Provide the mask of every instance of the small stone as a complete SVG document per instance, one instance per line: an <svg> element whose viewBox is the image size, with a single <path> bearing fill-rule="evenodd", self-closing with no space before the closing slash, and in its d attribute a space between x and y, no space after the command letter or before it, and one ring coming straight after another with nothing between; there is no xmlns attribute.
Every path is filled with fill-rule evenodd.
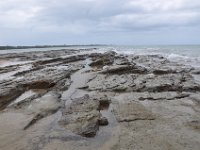
<svg viewBox="0 0 200 150"><path fill-rule="evenodd" d="M111 102L107 97L105 97L99 100L99 110L101 110L108 109Z"/></svg>
<svg viewBox="0 0 200 150"><path fill-rule="evenodd" d="M99 125L104 126L108 125L108 123L109 123L107 118L105 117L101 117L99 120Z"/></svg>

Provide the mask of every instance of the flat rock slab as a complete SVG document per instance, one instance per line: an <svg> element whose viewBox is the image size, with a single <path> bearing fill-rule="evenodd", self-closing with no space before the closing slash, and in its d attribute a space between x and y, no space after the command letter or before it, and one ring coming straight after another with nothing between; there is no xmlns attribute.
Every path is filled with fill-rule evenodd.
<svg viewBox="0 0 200 150"><path fill-rule="evenodd" d="M141 104L137 102L132 101L134 102L122 103L116 103L114 106L114 113L118 122L129 122L139 120L154 120L155 118L156 117Z"/></svg>
<svg viewBox="0 0 200 150"><path fill-rule="evenodd" d="M26 109L26 111L34 115L32 119L30 121L24 128L25 130L27 129L34 124L39 120L47 116L55 113L61 106L60 99L60 95L56 93L52 92L47 93L47 94L40 98L36 99L30 103L30 104Z"/></svg>

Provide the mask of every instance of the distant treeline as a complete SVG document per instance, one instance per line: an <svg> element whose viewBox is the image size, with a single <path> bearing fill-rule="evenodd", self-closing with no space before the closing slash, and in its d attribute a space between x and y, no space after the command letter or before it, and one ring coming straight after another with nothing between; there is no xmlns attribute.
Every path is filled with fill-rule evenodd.
<svg viewBox="0 0 200 150"><path fill-rule="evenodd" d="M106 45L95 44L93 45L43 45L29 46L0 46L0 50L15 49L21 49L36 48L50 48L53 47L51 48L56 47L67 47L82 46L104 46Z"/></svg>

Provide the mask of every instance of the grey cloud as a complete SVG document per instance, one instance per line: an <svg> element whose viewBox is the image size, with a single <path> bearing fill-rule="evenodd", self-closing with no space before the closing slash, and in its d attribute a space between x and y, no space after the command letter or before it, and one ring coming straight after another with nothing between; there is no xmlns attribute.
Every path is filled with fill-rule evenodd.
<svg viewBox="0 0 200 150"><path fill-rule="evenodd" d="M161 0L142 0L138 1L128 0L123 1L119 0L105 0L99 1L95 0L91 1L77 0L71 1L61 0L57 0L52 2L45 6L43 3L44 9L42 10L40 15L35 17L36 22L58 25L63 25L67 26L73 24L76 26L90 26L89 29L93 29L93 25L103 30L103 28L108 29L125 28L139 29L137 28L164 26L162 27L171 26L186 26L192 24L199 23L200 11L193 8L200 8L199 6L200 2L196 1L196 5L192 3L192 4L187 0L181 0L168 2Z"/></svg>
<svg viewBox="0 0 200 150"><path fill-rule="evenodd" d="M110 37L113 36L114 40L108 39L108 42L118 41L118 37L123 35L123 37L132 37L134 32L140 32L142 37L146 38L149 31L159 34L165 33L169 30L177 31L178 29L182 30L186 28L190 29L187 34L193 33L193 29L199 29L200 17L200 0L189 1L191 0L172 0L168 1L164 0L72 0L16 0L5 0L0 2L0 34L6 34L6 36L0 38L0 43L9 43L9 40L13 42L14 38L13 37L23 40L27 38L29 43L34 43L41 37L45 37L45 35L55 35L63 37L66 37L66 43L77 39L77 42L81 42L80 37L85 37L89 36L94 38L83 39L83 41L94 43L92 42L102 43L105 35ZM30 37L28 39L27 37L28 32ZM57 40L52 39L52 43ZM22 33L20 36L20 31L24 31ZM47 41L49 44L51 38ZM69 39L68 36L74 37ZM11 35L15 33L15 37ZM119 39L119 40L123 41L125 40ZM44 38L40 40L45 40Z"/></svg>

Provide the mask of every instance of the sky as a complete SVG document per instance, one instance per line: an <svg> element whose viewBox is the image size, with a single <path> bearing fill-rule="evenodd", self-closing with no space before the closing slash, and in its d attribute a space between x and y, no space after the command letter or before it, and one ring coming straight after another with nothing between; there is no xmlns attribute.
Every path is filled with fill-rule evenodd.
<svg viewBox="0 0 200 150"><path fill-rule="evenodd" d="M200 44L200 0L0 0L0 45L32 45L55 44L106 44L129 45L154 45L183 44Z"/></svg>

